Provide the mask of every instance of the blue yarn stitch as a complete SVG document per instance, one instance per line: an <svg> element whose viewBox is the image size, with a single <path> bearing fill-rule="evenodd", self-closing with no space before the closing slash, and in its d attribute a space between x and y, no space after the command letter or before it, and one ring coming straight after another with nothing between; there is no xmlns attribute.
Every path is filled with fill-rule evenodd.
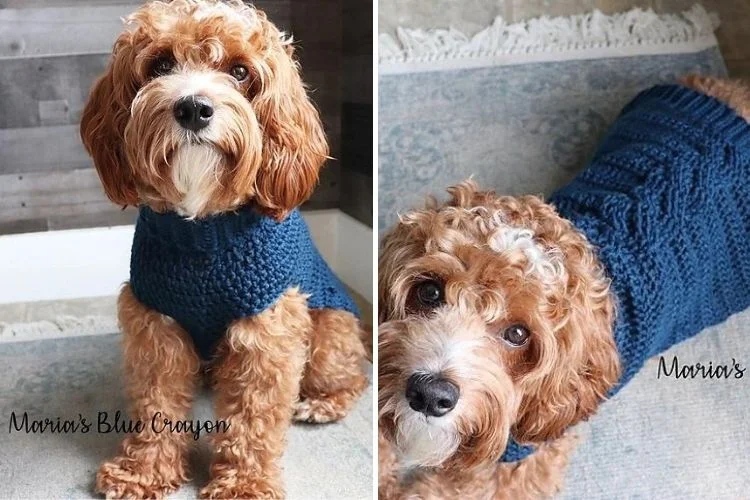
<svg viewBox="0 0 750 500"><path fill-rule="evenodd" d="M172 212L157 213L145 206L140 208L131 254L130 281L135 296L145 305L176 320L191 336L197 350L204 359L210 358L216 345L232 321L260 313L275 303L290 287L299 286L303 293L310 294L308 304L311 309L330 308L345 310L359 316L357 308L342 284L335 276L321 257L298 210L294 210L282 223L258 214L249 207L244 207L236 212L217 215L191 221Z"/></svg>
<svg viewBox="0 0 750 500"><path fill-rule="evenodd" d="M644 91L625 107L587 168L568 185L554 193L549 201L594 245L611 279L618 309L614 335L622 366L622 377L608 396L613 396L636 374L648 359L747 308L750 304L750 260L745 256L750 242L750 125L722 102L684 87L669 84ZM514 461L528 456L534 449L511 441L501 460Z"/></svg>

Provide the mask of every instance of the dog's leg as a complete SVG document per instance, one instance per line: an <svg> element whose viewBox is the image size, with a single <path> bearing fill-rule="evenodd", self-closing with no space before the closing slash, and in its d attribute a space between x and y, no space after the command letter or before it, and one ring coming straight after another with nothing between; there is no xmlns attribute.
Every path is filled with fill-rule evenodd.
<svg viewBox="0 0 750 500"><path fill-rule="evenodd" d="M363 362L365 358L365 351L361 340L358 320L349 312L330 309L310 311L313 321L313 328L311 337L310 354L301 384L300 399L295 408L295 420L320 423L336 421L344 417L355 403L367 385L367 379L363 373Z"/></svg>
<svg viewBox="0 0 750 500"><path fill-rule="evenodd" d="M199 358L187 333L172 320L144 306L135 298L129 285L122 290L118 303L119 319L123 333L125 375L131 408L131 418L143 421L143 431L124 438L119 456L102 464L96 478L96 489L108 497L157 498L165 495L187 480L187 452L191 435L166 432L156 433L150 426L155 414L160 411L163 419L182 420L188 416L200 366Z"/></svg>
<svg viewBox="0 0 750 500"><path fill-rule="evenodd" d="M254 317L238 320L229 327L226 338L219 347L214 376L217 417L230 423L226 433L216 435L216 457L211 469L211 482L200 491L203 498L279 498L284 496L279 461L285 446L287 430L291 422L293 406L298 397L300 381L304 367L312 322L307 307L306 298L295 289L287 292L274 306Z"/></svg>

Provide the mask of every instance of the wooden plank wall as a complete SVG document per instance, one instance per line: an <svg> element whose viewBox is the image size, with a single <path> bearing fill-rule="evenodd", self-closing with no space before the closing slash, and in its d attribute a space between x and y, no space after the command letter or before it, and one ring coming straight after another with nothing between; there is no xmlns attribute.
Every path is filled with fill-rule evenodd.
<svg viewBox="0 0 750 500"><path fill-rule="evenodd" d="M294 37L297 57L301 64L304 79L320 111L330 145L332 160L328 161L321 174L321 178L317 193L330 189L336 195L336 207L338 207L341 184L340 142L341 138L341 118L342 10L343 0L291 0L290 10L292 31ZM316 205L316 200L310 200Z"/></svg>
<svg viewBox="0 0 750 500"><path fill-rule="evenodd" d="M371 227L373 223L373 99L373 39L372 35L373 17L373 7L372 0L349 0L344 4L343 16L344 22L342 36L343 44L342 91L342 149L341 194L340 207L345 212Z"/></svg>
<svg viewBox="0 0 750 500"><path fill-rule="evenodd" d="M95 171L80 142L78 128L81 112L92 82L105 68L114 39L121 29L120 18L135 9L141 2L104 0L0 0L0 234L129 223L134 217L134 210L123 211L110 203L103 194ZM339 151L340 133L341 1L260 0L253 3L286 31L291 31L304 46L303 61L306 76L322 113L336 157ZM329 208L339 206L340 165L334 164L325 169L319 189L309 203L309 208Z"/></svg>

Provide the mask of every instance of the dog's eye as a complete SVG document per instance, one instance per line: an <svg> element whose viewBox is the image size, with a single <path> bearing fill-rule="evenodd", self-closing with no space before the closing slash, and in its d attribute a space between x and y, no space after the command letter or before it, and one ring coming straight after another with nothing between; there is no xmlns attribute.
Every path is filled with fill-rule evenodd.
<svg viewBox="0 0 750 500"><path fill-rule="evenodd" d="M230 69L230 73L232 77L239 81L244 81L248 76L248 70L245 66L239 65L235 65Z"/></svg>
<svg viewBox="0 0 750 500"><path fill-rule="evenodd" d="M419 283L416 287L416 296L421 306L432 308L436 307L444 303L444 292L442 283L434 280L430 280Z"/></svg>
<svg viewBox="0 0 750 500"><path fill-rule="evenodd" d="M525 345L528 341L530 334L527 328L520 324L514 324L505 329L502 334L503 340L514 347L519 347Z"/></svg>
<svg viewBox="0 0 750 500"><path fill-rule="evenodd" d="M175 62L173 58L169 56L159 56L153 63L150 68L149 73L150 78L156 78L170 73L173 69L175 65Z"/></svg>

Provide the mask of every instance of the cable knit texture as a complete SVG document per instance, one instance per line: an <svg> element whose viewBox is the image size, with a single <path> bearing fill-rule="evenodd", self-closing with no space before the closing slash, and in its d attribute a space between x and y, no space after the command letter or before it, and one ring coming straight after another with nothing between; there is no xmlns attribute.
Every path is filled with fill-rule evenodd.
<svg viewBox="0 0 750 500"><path fill-rule="evenodd" d="M750 240L750 125L720 101L683 87L673 85L655 87L642 93L625 107L587 168L571 183L553 194L549 200L563 217L571 221L596 248L610 278L617 303L617 316L614 334L622 365L622 377L609 396L614 395L635 375L648 359L745 309L750 306L750 261L745 253ZM527 456L534 449L511 442L501 460L514 462Z"/></svg>
<svg viewBox="0 0 750 500"><path fill-rule="evenodd" d="M359 314L356 306L342 285L321 257L298 210L293 211L282 223L258 214L247 206L237 212L218 215L192 221L171 212L158 214L147 207L140 207L131 256L131 286L136 297L147 306L175 319L190 335L203 359L209 359L217 342L234 320L255 315L272 306L289 288L297 287L309 296L308 304L311 309L332 308Z"/></svg>

